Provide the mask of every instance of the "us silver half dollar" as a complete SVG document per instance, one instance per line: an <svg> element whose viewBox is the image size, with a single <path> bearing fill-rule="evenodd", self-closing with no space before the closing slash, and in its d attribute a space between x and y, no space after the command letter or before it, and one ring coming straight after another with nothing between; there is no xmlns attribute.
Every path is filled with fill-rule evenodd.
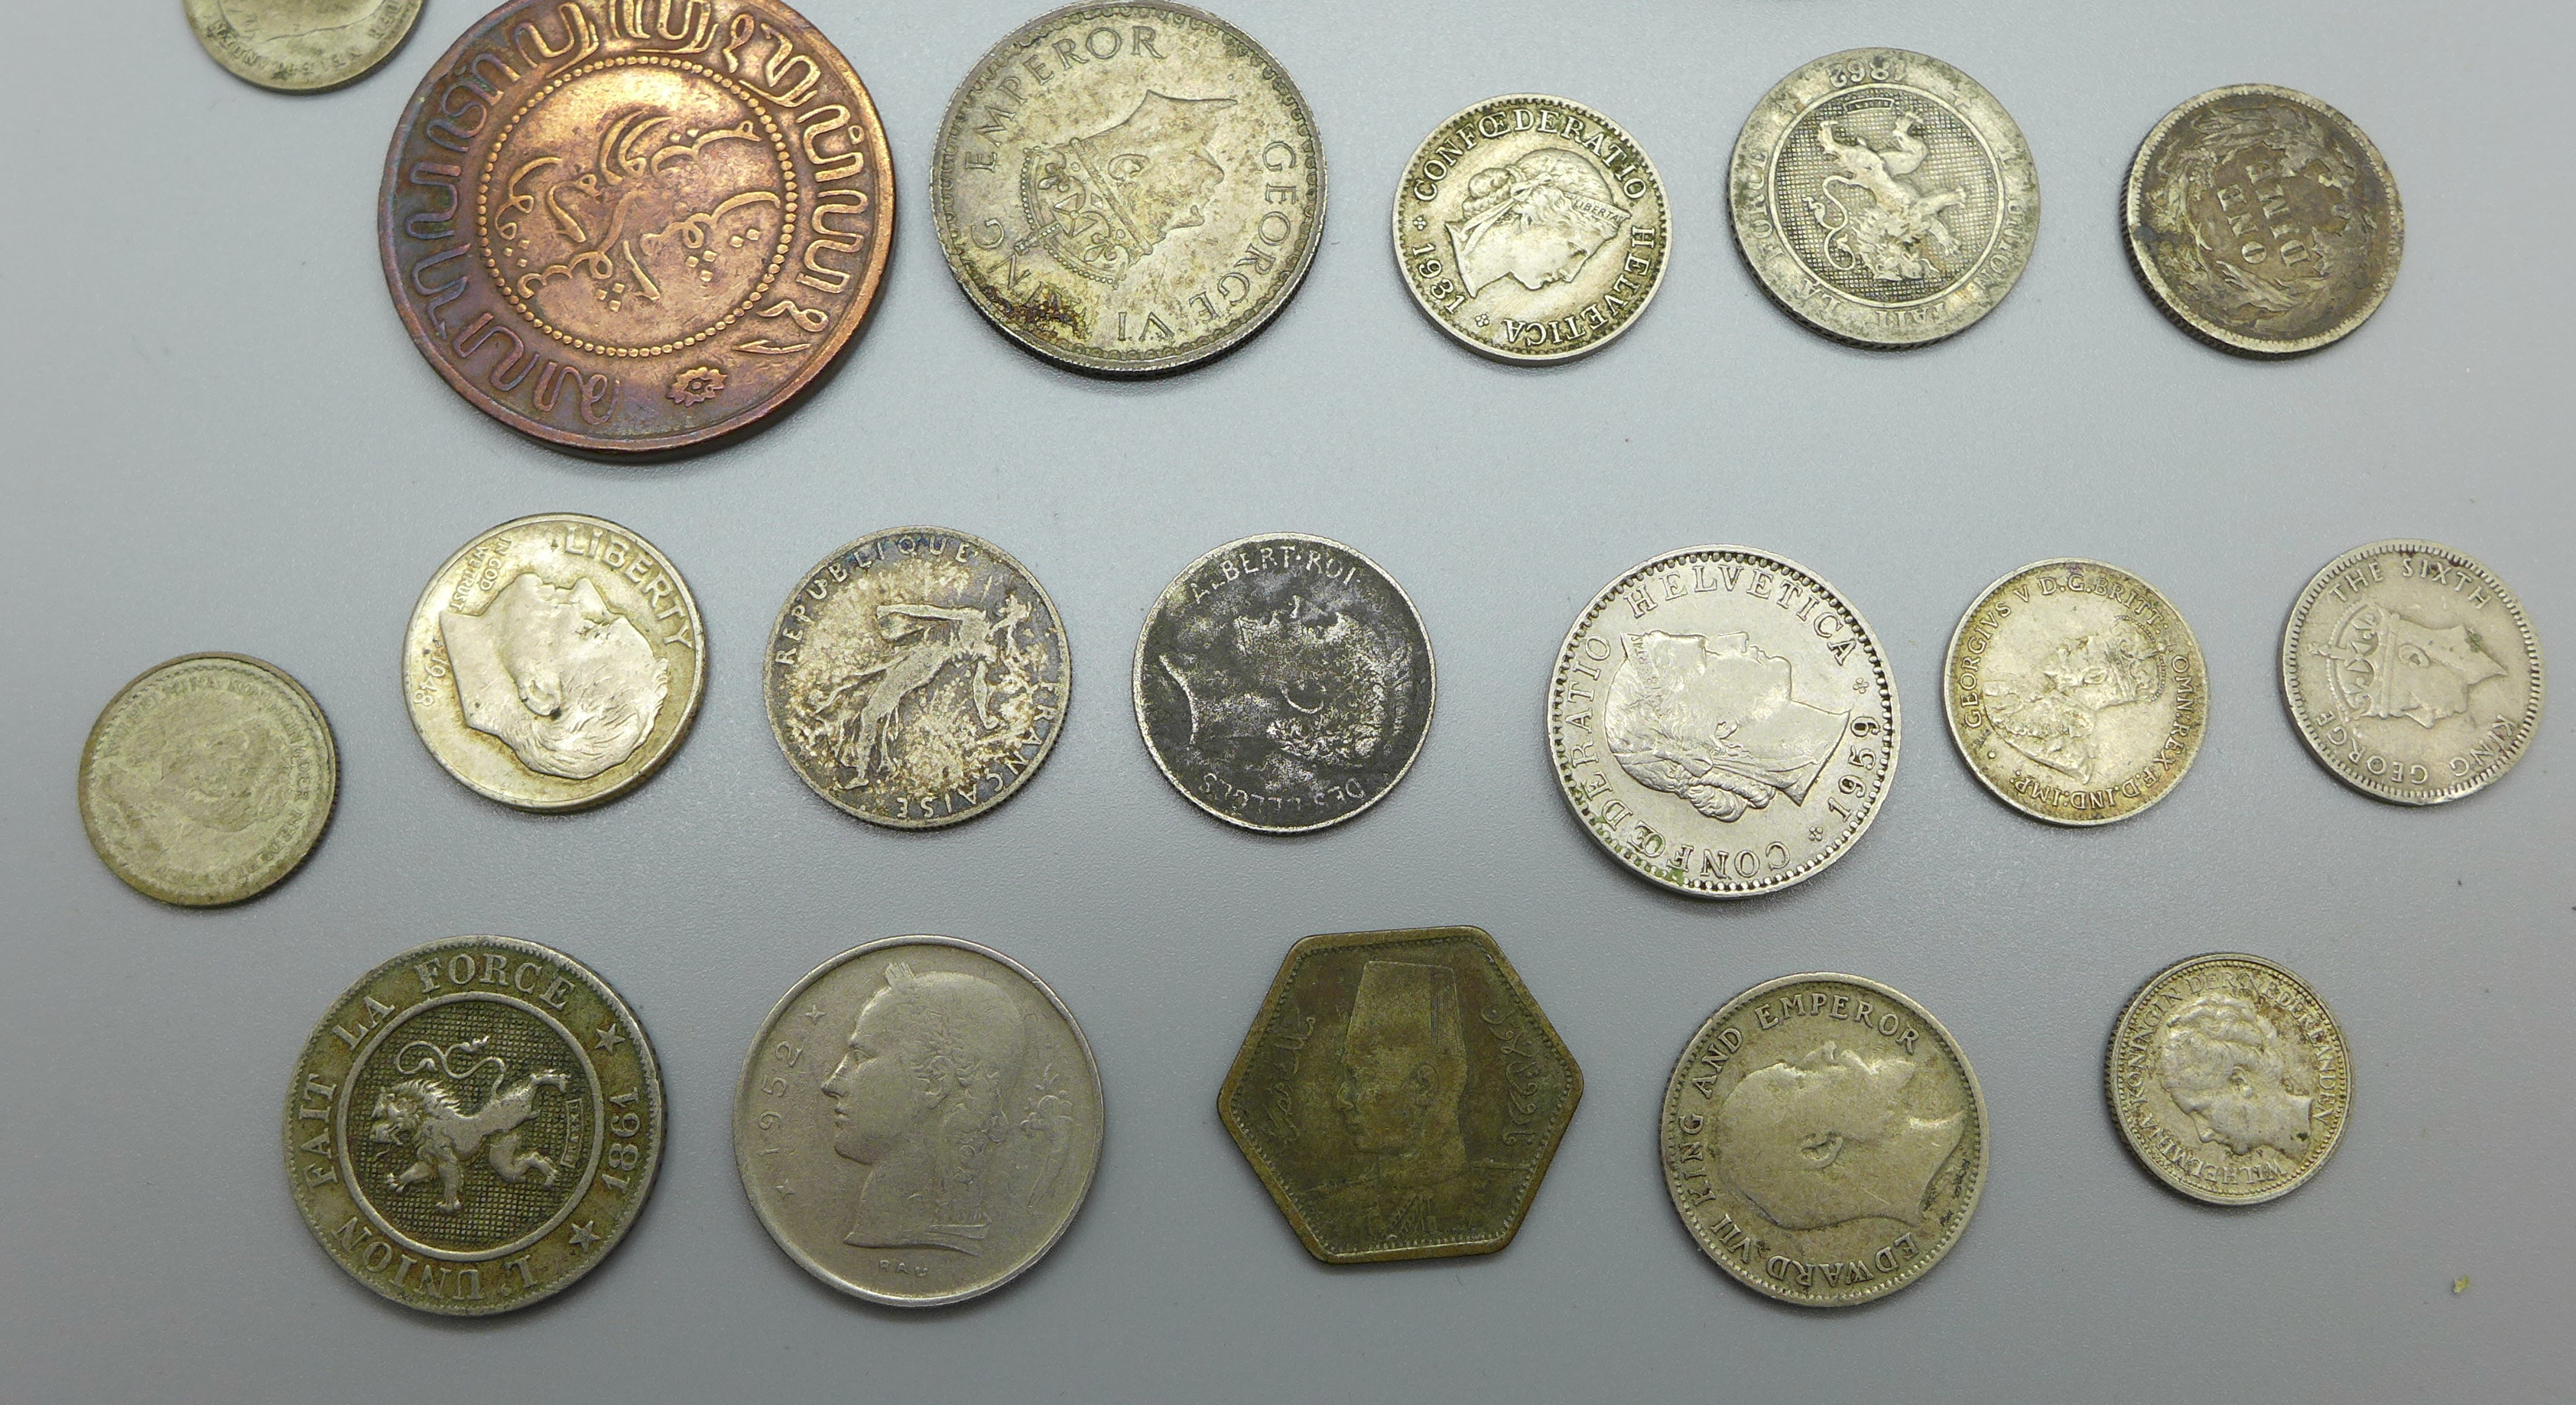
<svg viewBox="0 0 2576 1405"><path fill-rule="evenodd" d="M1668 1083L1661 1118L1661 1150L1669 1194L1688 1231L1706 1254L1739 1282L1778 1300L1809 1306L1846 1306L1883 1297L1916 1282L1956 1244L1976 1207L1988 1161L1988 1113L1972 1068L1950 1033L1915 1001L1886 985L1852 976L1816 972L1770 980L1734 998L1710 1017L1685 1048Z"/></svg>
<svg viewBox="0 0 2576 1405"><path fill-rule="evenodd" d="M1892 348L1928 343L1962 331L1992 310L2011 289L2030 257L2040 212L2038 181L2027 142L2003 106L1971 77L1929 56L1893 49L1854 49L1815 60L1783 79L1757 104L1736 145L1728 186L1738 247L1759 280L1782 307L1826 336L1866 346Z"/></svg>
<svg viewBox="0 0 2576 1405"><path fill-rule="evenodd" d="M1873 820L1896 767L1899 715L1896 688L1879 643L1856 609L1826 582L1784 558L1741 546L1704 546L1672 552L1647 561L1605 587L1579 616L1560 650L1548 696L1548 738L1561 789L1588 833L1629 869L1662 886L1701 897L1740 897L1775 891L1812 877L1847 852Z"/></svg>
<svg viewBox="0 0 2576 1405"><path fill-rule="evenodd" d="M800 778L829 803L858 818L894 828L923 829L958 823L984 813L1014 795L1053 750L1069 705L1070 659L1064 624L1048 594L1017 560L980 538L938 527L904 527L873 533L837 550L809 571L776 618L765 664L764 694L773 735Z"/></svg>
<svg viewBox="0 0 2576 1405"><path fill-rule="evenodd" d="M432 757L457 780L483 796L526 811L569 811L603 803L638 787L665 763L691 728L705 689L704 629L696 603L675 565L642 537L613 523L579 514L541 514L504 523L476 537L434 572L415 606L404 640L403 689L412 724Z"/></svg>
<svg viewBox="0 0 2576 1405"><path fill-rule="evenodd" d="M2094 560L2056 559L2027 565L1991 585L1960 619L1944 660L1943 698L1951 735L1973 775L2001 800L2033 818L2069 825L2103 824L2137 815L2171 792L2195 759L2207 722L2207 670L2195 638L2172 603L2142 579Z"/></svg>
<svg viewBox="0 0 2576 1405"><path fill-rule="evenodd" d="M313 698L293 678L263 661L235 654L203 653L169 660L126 684L103 709L83 746L78 775L79 811L93 849L114 874L141 893L178 906L211 906L243 901L264 891L296 868L319 840L336 800L336 748L327 721Z"/></svg>
<svg viewBox="0 0 2576 1405"><path fill-rule="evenodd" d="M2282 686L2294 723L2314 755L2340 779L2378 798L2408 805L2452 801L2482 789L2515 765L2536 732L2546 692L2540 643L2518 600L2486 566L2461 552L2429 542L2393 539L2354 548L2325 567L2304 588L2290 612L2281 651Z"/></svg>
<svg viewBox="0 0 2576 1405"><path fill-rule="evenodd" d="M374 70L399 48L416 23L422 0L184 0L191 27L207 53L235 75L262 88L295 93L314 92L349 83Z"/></svg>
<svg viewBox="0 0 2576 1405"><path fill-rule="evenodd" d="M2351 120L2318 99L2287 88L2250 83L2216 89L2190 99L2163 118L2142 143L2129 173L2123 200L2123 224L2132 265L2155 303L2184 330L2223 349L2261 356L2286 356L2320 348L2352 332L2378 308L2394 282L2402 254L2405 222L2395 183L2378 150Z"/></svg>
<svg viewBox="0 0 2576 1405"><path fill-rule="evenodd" d="M932 216L960 288L998 328L1032 351L1079 370L1107 373L1152 373L1182 369L1228 351L1264 326L1296 290L1318 246L1325 208L1325 170L1314 120L1301 94L1271 54L1212 14L1160 0L1070 6L1032 20L988 51L952 96L933 151Z"/></svg>
<svg viewBox="0 0 2576 1405"><path fill-rule="evenodd" d="M536 943L506 937L466 936L427 943L380 964L345 992L320 1019L292 1074L283 1117L285 1169L297 1206L322 1249L364 1286L403 1306L448 1315L488 1315L533 1305L579 1280L623 1240L651 1189L664 1139L664 1104L657 1063L636 1017L602 980L568 956Z"/></svg>
<svg viewBox="0 0 2576 1405"><path fill-rule="evenodd" d="M1395 252L1410 293L1436 326L1474 350L1514 363L1566 361L1601 348L1631 326L1658 288L1669 256L1670 226L1661 176L1627 132L1590 107L1559 98L1526 94L1494 98L1454 115L1422 143L1407 166L1393 206Z"/></svg>
<svg viewBox="0 0 2576 1405"><path fill-rule="evenodd" d="M1062 1237L1087 1195L1101 1152L1106 1118L1097 1066L1073 1014L1038 977L996 950L941 936L906 936L868 943L827 961L792 988L773 1010L746 1059L735 1102L734 1142L742 1184L764 1228L795 1263L843 1293L891 1306L930 1307L960 1302L1002 1286L1033 1266Z"/></svg>
<svg viewBox="0 0 2576 1405"><path fill-rule="evenodd" d="M1431 650L1421 619L1401 587L1369 558L1327 538L1282 532L1232 541L1195 561L1156 598L1140 633L1132 672L1136 715L1146 748L1171 784L1206 813L1244 828L1275 833L1310 831L1348 820L1375 804L1403 778L1425 741L1437 691Z"/></svg>
<svg viewBox="0 0 2576 1405"><path fill-rule="evenodd" d="M2107 1070L2109 1100L2121 1136L2142 1165L2167 1186L2194 1199L2217 1205L2256 1204L2285 1195L2313 1177L2337 1145L2351 1108L2352 1070L2340 1026L2317 993L2291 971L2262 957L2212 953L2180 962L2150 979L2121 1013L2113 1035Z"/></svg>

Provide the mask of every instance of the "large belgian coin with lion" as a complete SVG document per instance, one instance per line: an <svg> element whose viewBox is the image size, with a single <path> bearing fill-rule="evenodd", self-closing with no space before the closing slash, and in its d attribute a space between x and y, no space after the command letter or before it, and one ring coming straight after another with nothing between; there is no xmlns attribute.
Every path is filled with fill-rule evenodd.
<svg viewBox="0 0 2576 1405"><path fill-rule="evenodd" d="M664 1139L664 1104L657 1063L636 1017L601 979L568 956L532 942L491 935L436 940L385 961L341 995L320 1019L292 1074L282 1122L286 1171L297 1205L324 1251L358 1282L401 1305L450 1316L490 1315L540 1302L584 1276L624 1238L652 1187Z"/></svg>

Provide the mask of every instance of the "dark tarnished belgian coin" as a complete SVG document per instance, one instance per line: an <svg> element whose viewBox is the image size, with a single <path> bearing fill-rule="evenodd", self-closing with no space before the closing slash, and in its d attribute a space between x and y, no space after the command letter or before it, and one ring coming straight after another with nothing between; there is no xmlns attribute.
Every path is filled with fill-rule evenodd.
<svg viewBox="0 0 2576 1405"><path fill-rule="evenodd" d="M2368 795L2418 806L2457 800L2491 784L2515 764L2536 734L2546 693L2541 647L2522 605L2493 572L2467 554L2425 541L2391 540L2358 546L2330 563L2309 582L2293 606L2281 645L2281 683L2295 726L2313 754L2336 776Z"/></svg>
<svg viewBox="0 0 2576 1405"><path fill-rule="evenodd" d="M1401 780L1424 743L1435 699L1434 666L1426 632L1409 598L1390 576L1357 551L1322 537L1283 533L1243 538L1204 555L1167 586L1151 608L1140 633L1133 668L1134 705L1145 745L1168 781L1208 814L1244 828L1276 833L1311 831L1349 819L1376 803Z"/></svg>
<svg viewBox="0 0 2576 1405"><path fill-rule="evenodd" d="M2207 669L2194 635L2171 602L2146 581L2098 561L2064 558L2033 563L1996 581L1970 606L1954 631L1944 662L1943 698L1951 735L1972 774L1998 798L2031 817L2066 825L2103 825L2139 814L2172 792L2197 755L2208 722Z"/></svg>
<svg viewBox="0 0 2576 1405"><path fill-rule="evenodd" d="M2039 187L2028 143L1994 95L1962 72L1926 55L1891 49L1856 49L1819 58L1786 77L1758 103L1735 146L1728 196L1739 249L1763 286L1783 308L1826 336L1866 346L1892 348L1923 344L1961 332L1992 310L2011 289L2030 258L2040 213Z"/></svg>
<svg viewBox="0 0 2576 1405"><path fill-rule="evenodd" d="M1652 162L1626 131L1592 108L1546 95L1518 95L1489 99L1451 117L1416 150L1394 199L1393 232L1397 260L1415 301L1441 330L1478 352L1518 364L1570 360L1603 347L1634 323L1660 284L1669 257L1670 227L1662 182Z"/></svg>
<svg viewBox="0 0 2576 1405"><path fill-rule="evenodd" d="M319 705L295 680L270 664L241 655L208 652L169 660L129 682L103 709L85 741L78 772L78 808L91 845L108 868L138 892L183 907L241 902L264 891L294 870L316 845L334 806L337 780L335 744Z"/></svg>
<svg viewBox="0 0 2576 1405"><path fill-rule="evenodd" d="M765 700L774 737L801 779L838 809L873 823L904 829L939 828L981 815L1015 794L1052 751L1067 713L1071 677L1066 630L1049 595L1019 562L979 537L939 528L907 527L876 532L836 551L809 571L779 612L765 662Z"/></svg>
<svg viewBox="0 0 2576 1405"><path fill-rule="evenodd" d="M1136 375L1182 369L1226 352L1264 327L1299 286L1319 243L1325 208L1325 168L1314 119L1298 89L1267 50L1215 15L1164 0L1071 5L1033 19L989 50L955 91L937 135L932 182L933 220L960 287L993 324L1028 349L1074 369Z"/></svg>
<svg viewBox="0 0 2576 1405"><path fill-rule="evenodd" d="M1921 1006L1889 986L1852 976L1815 972L1778 978L1748 990L1713 1013L1685 1048L1668 1083L1661 1119L1661 1149L1669 1193L1686 1227L1705 1253L1739 1282L1778 1300L1808 1306L1845 1306L1881 1298L1917 1281L1956 1244L1977 1204L1988 1161L1988 1115L1974 1072L1949 1032Z"/></svg>
<svg viewBox="0 0 2576 1405"><path fill-rule="evenodd" d="M2273 1200L2307 1183L2334 1150L2349 1115L2353 1073L2341 1029L2322 999L2293 973L2271 961L2244 954L2211 954L2180 962L2151 979L2122 1011L2113 1034L2107 1068L2108 1096L2121 1136L2144 1167L2175 1191L2210 1204L2243 1205Z"/></svg>
<svg viewBox="0 0 2576 1405"><path fill-rule="evenodd" d="M2308 94L2270 85L2245 83L2194 96L2162 119L2142 143L2127 178L2122 221L2133 266L2154 301L2179 327L2223 349L2260 356L2284 356L2314 350L2351 333L2379 307L2397 276L2403 248L2403 213L2395 183L2377 148L2345 115Z"/></svg>
<svg viewBox="0 0 2576 1405"><path fill-rule="evenodd" d="M461 783L492 800L530 811L574 811L621 796L655 773L687 735L704 691L703 627L694 599L675 565L636 533L602 519L575 514L545 514L513 520L481 534L442 564L421 593L404 639L403 689L414 728L435 760Z"/></svg>
<svg viewBox="0 0 2576 1405"><path fill-rule="evenodd" d="M906 936L868 943L823 963L781 998L749 1050L737 1089L732 1135L741 1182L763 1227L796 1264L838 1291L892 1307L936 1307L990 1293L1029 1269L1057 1244L1088 1195L1104 1141L1105 1109L1097 1065L1071 1011L1033 974L996 950L943 936Z"/></svg>
<svg viewBox="0 0 2576 1405"><path fill-rule="evenodd" d="M240 78L264 88L291 93L316 92L349 83L373 71L400 47L416 23L422 0L184 0L191 27L207 53Z"/></svg>
<svg viewBox="0 0 2576 1405"><path fill-rule="evenodd" d="M892 171L881 126L866 90L833 45L780 0L588 5L513 0L474 25L430 70L397 127L381 185L378 238L389 291L416 345L452 387L478 408L520 432L566 447L607 454L681 450L749 427L789 402L838 356L870 309L885 265L893 223Z"/></svg>
<svg viewBox="0 0 2576 1405"><path fill-rule="evenodd" d="M1496 1253L1515 1236L1583 1092L1580 1070L1492 937L1472 926L1311 936L1292 946L1223 1085L1218 1106L1224 1124L1307 1250L1329 1264Z"/></svg>
<svg viewBox="0 0 2576 1405"><path fill-rule="evenodd" d="M298 1207L322 1248L359 1283L404 1306L447 1315L486 1315L528 1306L570 1286L622 1240L651 1189L664 1139L664 1104L657 1063L636 1018L605 983L573 959L533 941L469 935L432 942L385 961L344 993L319 1021L291 1077L283 1124L286 1171Z"/></svg>

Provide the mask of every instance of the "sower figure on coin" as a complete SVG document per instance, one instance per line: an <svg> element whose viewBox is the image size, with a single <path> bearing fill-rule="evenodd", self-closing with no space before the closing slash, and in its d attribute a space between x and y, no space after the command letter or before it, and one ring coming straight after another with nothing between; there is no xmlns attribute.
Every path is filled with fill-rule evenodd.
<svg viewBox="0 0 2576 1405"><path fill-rule="evenodd" d="M2121 1012L2112 1039L2107 1072L2110 1107L2123 1140L2151 1175L2181 1194L2217 1206L2255 1204L2283 1196L2310 1180L2335 1149L2350 1112L2352 1070L2340 1027L2322 999L2293 972L2260 956L2215 953L2180 962L2152 978Z"/></svg>
<svg viewBox="0 0 2576 1405"><path fill-rule="evenodd" d="M471 28L430 71L398 125L381 185L378 236L388 289L418 349L462 397L512 429L567 448L612 455L677 451L748 428L796 398L842 351L875 300L894 223L892 172L882 130L866 90L831 43L780 0L717 0L593 7L513 0Z"/></svg>
<svg viewBox="0 0 2576 1405"><path fill-rule="evenodd" d="M191 27L207 53L235 75L262 88L291 93L318 92L352 82L376 69L400 47L418 20L422 0L184 0Z"/></svg>
<svg viewBox="0 0 2576 1405"><path fill-rule="evenodd" d="M1063 365L1095 373L1140 374L1180 370L1224 353L1262 329L1297 289L1318 246L1325 208L1325 171L1315 122L1296 86L1266 49L1215 15L1164 0L1072 5L1032 20L989 50L956 90L938 132L932 180L933 221L958 285L995 326L1026 348Z"/></svg>

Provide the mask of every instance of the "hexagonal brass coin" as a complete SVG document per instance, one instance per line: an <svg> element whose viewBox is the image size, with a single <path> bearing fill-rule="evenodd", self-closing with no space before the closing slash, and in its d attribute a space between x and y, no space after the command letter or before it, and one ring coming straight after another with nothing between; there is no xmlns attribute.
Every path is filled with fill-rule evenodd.
<svg viewBox="0 0 2576 1405"><path fill-rule="evenodd" d="M1493 1253L1512 1241L1582 1094L1581 1071L1493 939L1474 926L1314 935L1292 946L1220 1092L1220 1118L1307 1249L1323 1262L1339 1264Z"/></svg>

